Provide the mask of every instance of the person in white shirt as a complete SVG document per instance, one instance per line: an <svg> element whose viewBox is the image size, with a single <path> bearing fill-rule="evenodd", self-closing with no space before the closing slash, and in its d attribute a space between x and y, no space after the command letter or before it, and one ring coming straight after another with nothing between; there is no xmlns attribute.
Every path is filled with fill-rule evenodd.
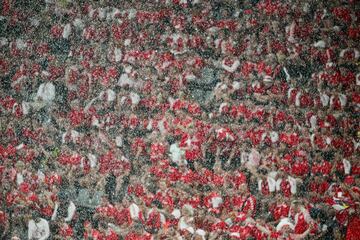
<svg viewBox="0 0 360 240"><path fill-rule="evenodd" d="M60 194L59 197L60 202L56 202L55 205L54 211L51 218L52 221L56 220L57 217L64 217L64 221L67 222L71 222L76 212L76 208L75 204L71 201L70 201L66 195L67 194Z"/></svg>
<svg viewBox="0 0 360 240"><path fill-rule="evenodd" d="M42 218L40 218L38 213L37 212L33 214L33 218L28 222L28 239L31 240L44 240L49 238L50 234L49 226L48 221Z"/></svg>
<svg viewBox="0 0 360 240"><path fill-rule="evenodd" d="M40 85L36 95L35 100L40 101L50 102L54 100L55 98L55 87L53 83L51 82L45 82L47 83L43 83Z"/></svg>
<svg viewBox="0 0 360 240"><path fill-rule="evenodd" d="M51 82L45 82L40 85L36 94L34 98L33 97L33 102L29 104L30 105L26 107L26 112L29 112L31 107L32 107L33 110L37 111L47 106L51 105L51 104L55 99L55 85Z"/></svg>
<svg viewBox="0 0 360 240"><path fill-rule="evenodd" d="M179 148L178 143L174 143L170 145L170 150L169 148L170 153L170 157L172 161L178 165L180 165L186 163L186 160L183 159L184 153L185 155L185 151Z"/></svg>

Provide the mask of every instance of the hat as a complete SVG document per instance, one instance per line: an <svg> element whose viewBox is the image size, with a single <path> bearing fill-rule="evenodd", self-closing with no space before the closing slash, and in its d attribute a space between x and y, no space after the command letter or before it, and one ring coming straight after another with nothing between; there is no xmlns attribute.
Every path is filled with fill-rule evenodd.
<svg viewBox="0 0 360 240"><path fill-rule="evenodd" d="M280 231L284 226L286 226L290 227L290 229L294 230L295 227L293 223L291 223L289 218L283 218L276 227L276 231Z"/></svg>

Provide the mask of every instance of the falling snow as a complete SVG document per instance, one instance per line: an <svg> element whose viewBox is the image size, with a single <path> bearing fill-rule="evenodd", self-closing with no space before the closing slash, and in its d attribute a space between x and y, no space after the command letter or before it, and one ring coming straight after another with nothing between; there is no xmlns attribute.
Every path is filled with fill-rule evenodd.
<svg viewBox="0 0 360 240"><path fill-rule="evenodd" d="M0 0L0 239L92 239L96 240L197 239L360 239L360 161L359 145L360 69L360 6L358 0L328 1L294 0L245 0L241 1L169 0L88 1L80 0Z"/></svg>

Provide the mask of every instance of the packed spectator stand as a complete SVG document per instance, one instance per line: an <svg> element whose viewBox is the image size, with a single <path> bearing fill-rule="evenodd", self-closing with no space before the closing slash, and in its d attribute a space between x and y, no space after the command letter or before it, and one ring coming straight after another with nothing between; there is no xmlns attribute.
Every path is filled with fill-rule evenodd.
<svg viewBox="0 0 360 240"><path fill-rule="evenodd" d="M37 0L0 0L0 239L70 239L105 240L196 239L360 239L360 117L360 2L356 0L321 1L307 0L244 0L240 1L170 0L87 0Z"/></svg>

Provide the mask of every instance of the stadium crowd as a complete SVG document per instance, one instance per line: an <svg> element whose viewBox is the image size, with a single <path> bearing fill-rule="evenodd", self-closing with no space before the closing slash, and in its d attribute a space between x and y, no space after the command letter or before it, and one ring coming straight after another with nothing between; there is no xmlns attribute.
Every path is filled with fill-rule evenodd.
<svg viewBox="0 0 360 240"><path fill-rule="evenodd" d="M0 239L89 239L96 240L197 239L360 239L360 150L359 146L360 74L359 60L360 24L360 3L356 0L321 1L307 0L250 0L236 1L174 0L112 0L92 1L48 0L42 1L2 0L0 22Z"/></svg>

